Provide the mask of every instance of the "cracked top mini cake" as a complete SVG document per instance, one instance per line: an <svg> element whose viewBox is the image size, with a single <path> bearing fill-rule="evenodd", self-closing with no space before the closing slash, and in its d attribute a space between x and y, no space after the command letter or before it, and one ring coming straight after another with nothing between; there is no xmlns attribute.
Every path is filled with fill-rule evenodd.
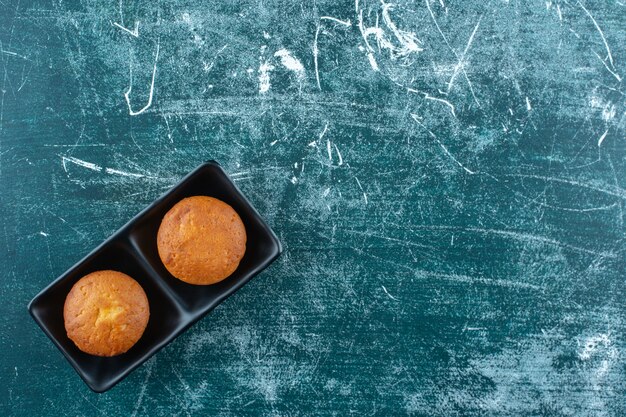
<svg viewBox="0 0 626 417"><path fill-rule="evenodd" d="M74 342L79 349L86 353L98 356L116 356L129 350L141 337L147 325L150 313L148 300L146 295L139 283L129 276L120 272L109 270L92 272L76 282L67 296L64 306L64 322L68 337Z"/></svg>

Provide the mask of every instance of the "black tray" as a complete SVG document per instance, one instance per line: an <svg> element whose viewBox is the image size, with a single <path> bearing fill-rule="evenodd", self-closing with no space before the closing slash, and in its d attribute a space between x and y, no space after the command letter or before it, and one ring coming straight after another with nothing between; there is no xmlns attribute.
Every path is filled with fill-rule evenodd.
<svg viewBox="0 0 626 417"><path fill-rule="evenodd" d="M226 174L217 162L209 161L186 176L182 181L140 213L83 259L40 292L28 305L29 312L37 323L63 354L88 386L95 392L105 392L242 286L276 259L282 251L281 244L274 233ZM219 283L207 287L187 284L173 277L162 264L157 252L156 237L162 218L171 207L183 198L195 195L204 195L217 198L231 205L237 212L245 225L247 236L246 252L237 269L232 275ZM150 318L143 336L127 353L113 357L98 357L81 352L67 336L64 326L63 309L66 296L75 282L88 273L103 269L112 269L128 274L140 283L147 295L150 306Z"/></svg>

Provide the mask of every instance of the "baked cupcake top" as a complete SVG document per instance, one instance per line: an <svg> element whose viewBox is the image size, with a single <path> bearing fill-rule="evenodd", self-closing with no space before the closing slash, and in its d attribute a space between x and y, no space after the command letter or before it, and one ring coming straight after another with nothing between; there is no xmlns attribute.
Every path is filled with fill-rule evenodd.
<svg viewBox="0 0 626 417"><path fill-rule="evenodd" d="M190 284L201 285L215 284L230 276L237 268L245 253L247 236L244 224L235 210L229 205L215 198L204 196L194 196L182 200L169 210L162 220L157 237L157 243L159 255L167 270L175 277Z"/></svg>
<svg viewBox="0 0 626 417"><path fill-rule="evenodd" d="M148 300L142 287L131 277L123 273L110 270L92 272L76 282L67 296L64 306L64 321L68 337L74 342L79 349L86 353L98 356L113 356L121 354L129 350L141 337L147 325L150 313Z"/></svg>

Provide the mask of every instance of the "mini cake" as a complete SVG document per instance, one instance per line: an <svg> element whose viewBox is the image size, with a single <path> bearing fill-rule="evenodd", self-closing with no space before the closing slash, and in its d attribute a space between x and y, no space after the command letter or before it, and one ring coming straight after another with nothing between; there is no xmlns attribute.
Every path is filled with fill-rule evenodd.
<svg viewBox="0 0 626 417"><path fill-rule="evenodd" d="M110 270L92 272L80 279L72 288L66 298L64 306L64 321L68 337L74 342L79 349L86 353L98 356L113 356L121 354L129 350L141 337L147 325L149 318L149 304L145 293L141 286L131 277L123 273Z"/></svg>
<svg viewBox="0 0 626 417"><path fill-rule="evenodd" d="M167 270L175 277L189 284L208 285L217 283L229 276L236 270L245 253L247 236L243 222L235 210L229 205L215 198L204 196L194 196L182 200L169 210L162 220L157 237L158 253Z"/></svg>

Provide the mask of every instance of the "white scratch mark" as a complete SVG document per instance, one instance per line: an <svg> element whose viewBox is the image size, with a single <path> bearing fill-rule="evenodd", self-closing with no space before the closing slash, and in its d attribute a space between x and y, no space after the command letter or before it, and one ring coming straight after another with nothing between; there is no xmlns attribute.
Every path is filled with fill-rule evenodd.
<svg viewBox="0 0 626 417"><path fill-rule="evenodd" d="M593 51L593 52L607 70L620 82L622 81L622 78L614 71L608 66L605 60L603 60L597 52Z"/></svg>
<svg viewBox="0 0 626 417"><path fill-rule="evenodd" d="M448 83L447 92L451 92L450 91L453 85L455 79L460 71L461 68L465 66L466 63L465 60L466 55L470 48L473 42L476 33L480 25L482 19L482 15L478 20L474 28L474 29L469 38L465 48L456 66L455 67L454 72L451 78Z"/></svg>
<svg viewBox="0 0 626 417"><path fill-rule="evenodd" d="M411 116L414 120L417 123L427 131L431 137L436 138L437 138L435 134L422 123L420 118L418 115L411 113Z"/></svg>
<svg viewBox="0 0 626 417"><path fill-rule="evenodd" d="M153 98L154 86L160 47L160 38L157 42L155 57L150 88L148 102L144 107L137 111L133 111L131 106L129 97L132 90L132 62L130 66L130 84L128 90L124 94L125 99L127 103L130 115L133 116L139 115L145 111L151 106Z"/></svg>
<svg viewBox="0 0 626 417"><path fill-rule="evenodd" d="M67 167L66 163L70 162L74 164L97 172L102 172L103 168L96 164L89 162L73 157L61 156L62 162L62 166L67 174ZM132 173L111 168L104 168L104 172L108 174L124 176L129 177L142 178L147 177L142 174Z"/></svg>
<svg viewBox="0 0 626 417"><path fill-rule="evenodd" d="M309 143L308 146L311 147L316 147L317 145L316 141L313 141Z"/></svg>
<svg viewBox="0 0 626 417"><path fill-rule="evenodd" d="M25 85L28 80L28 76L27 76L25 77L24 77L22 82L19 87L18 86L17 92L20 92L21 90Z"/></svg>
<svg viewBox="0 0 626 417"><path fill-rule="evenodd" d="M45 237L48 237L49 235L49 234L42 231L40 231L39 234Z"/></svg>
<svg viewBox="0 0 626 417"><path fill-rule="evenodd" d="M203 69L205 73L207 73L211 71L215 64L216 60L219 56L229 45L225 44L215 55L209 64L208 64L203 61ZM249 69L249 73L250 72L254 71L251 69Z"/></svg>
<svg viewBox="0 0 626 417"><path fill-rule="evenodd" d="M361 191L363 195L364 201L367 206L368 203L368 199L367 195L364 191L364 190L358 178L356 177L354 177L357 183L357 184Z"/></svg>
<svg viewBox="0 0 626 417"><path fill-rule="evenodd" d="M443 39L446 45L457 59L457 61L461 61L461 60L456 51L452 47L440 27L430 6L430 0L425 0L426 6L433 21L437 30ZM474 100L479 108L480 104L477 99L471 82L470 81L466 71L462 66L460 71L462 71Z"/></svg>
<svg viewBox="0 0 626 417"><path fill-rule="evenodd" d="M327 139L327 151L329 160L332 162L332 153L331 144L329 139Z"/></svg>
<svg viewBox="0 0 626 417"><path fill-rule="evenodd" d="M379 72L379 67L373 53L373 49L369 43L368 38L369 34L375 33L378 40L382 37L382 32L379 28L374 29L369 27L366 31L363 25L362 10L360 10L358 18L358 26L363 38L367 48L367 57L371 67L375 71Z"/></svg>
<svg viewBox="0 0 626 417"><path fill-rule="evenodd" d="M437 101L443 103L449 107L453 116L456 118L455 108L453 104L448 101L447 100L431 96L430 95L426 93L424 97L425 99L430 100Z"/></svg>
<svg viewBox="0 0 626 417"><path fill-rule="evenodd" d="M94 403L87 398L88 397L81 393L80 392L81 397L94 408L94 409L98 411L98 415L105 415L106 413L95 405ZM52 405L52 402L51 403Z"/></svg>
<svg viewBox="0 0 626 417"><path fill-rule="evenodd" d="M348 20L344 21L331 16L322 16L321 15L320 20L328 20L333 21L337 23L341 24L347 27L351 27L352 24L351 24L350 20Z"/></svg>
<svg viewBox="0 0 626 417"><path fill-rule="evenodd" d="M131 30L123 26L116 22L111 22L112 25L117 27L133 36L133 37L138 38L139 36L138 28L140 22L136 20L135 25L135 29Z"/></svg>
<svg viewBox="0 0 626 417"><path fill-rule="evenodd" d="M608 128L602 135L599 139L597 145L599 147L600 147L606 137L608 133Z"/></svg>
<svg viewBox="0 0 626 417"><path fill-rule="evenodd" d="M456 114L454 105L447 100L431 96L430 94L411 88L407 88L407 91L417 94L419 94L423 95L425 99L440 102L444 104L449 107L452 114L456 119Z"/></svg>
<svg viewBox="0 0 626 417"><path fill-rule="evenodd" d="M5 54L10 56L14 56L18 57L27 61L31 61L30 60L28 57L24 56L12 51L5 50L1 48L0 49L0 53Z"/></svg>
<svg viewBox="0 0 626 417"><path fill-rule="evenodd" d="M319 74L319 69L318 58L319 54L318 41L320 31L322 26L318 23L315 34L314 38L313 49L314 67L318 89L321 90L321 86ZM329 16L321 16L319 21L326 20L335 22L347 27L351 27L351 23L350 20L345 21Z"/></svg>
<svg viewBox="0 0 626 417"><path fill-rule="evenodd" d="M487 330L487 328L485 327L464 327L463 332L468 331L476 331Z"/></svg>
<svg viewBox="0 0 626 417"><path fill-rule="evenodd" d="M601 37L607 52L607 55L612 67L615 68L611 51L608 44L603 32L595 19L579 0L577 2L579 5L591 19Z"/></svg>
<svg viewBox="0 0 626 417"><path fill-rule="evenodd" d="M341 154L336 144L333 144L334 147L339 159L338 164L340 167L343 163L343 159Z"/></svg>
<svg viewBox="0 0 626 417"><path fill-rule="evenodd" d="M67 171L66 162L70 162L76 165L95 171L99 172L103 169L101 167L93 163L88 162L74 157L68 157L62 156L62 164L65 171L66 173Z"/></svg>
<svg viewBox="0 0 626 417"><path fill-rule="evenodd" d="M452 159L456 164L468 173L472 175L476 174L476 172L471 170L466 167L451 154L447 148L437 137L431 130L427 128L420 122L419 117L415 114L411 114L411 116L417 123L428 131L430 135L439 145L446 155Z"/></svg>
<svg viewBox="0 0 626 417"><path fill-rule="evenodd" d="M153 359L149 364L147 369L146 376L144 379L140 392L131 417L135 417L137 414L142 402L145 395L146 390L148 381L152 374L154 365L155 365L156 359Z"/></svg>
<svg viewBox="0 0 626 417"><path fill-rule="evenodd" d="M439 144L442 149L456 164L468 173L472 175L477 173L469 169L459 162L449 151L446 146L442 143L436 138L435 139Z"/></svg>
<svg viewBox="0 0 626 417"><path fill-rule="evenodd" d="M599 211L609 210L615 207L620 207L619 203L616 203L604 206L592 207L580 209L561 207L552 206L535 201L533 201L541 206L567 211L582 213L588 212Z"/></svg>
<svg viewBox="0 0 626 417"><path fill-rule="evenodd" d="M274 146L278 141L279 140L275 140L271 142L270 141L270 146Z"/></svg>
<svg viewBox="0 0 626 417"><path fill-rule="evenodd" d="M489 229L474 227L461 227L442 225L425 225L423 226L413 226L413 230L419 229L434 230L451 230L459 232L480 233L491 235L501 236L529 243L531 242L551 245L567 249L576 252L606 258L614 259L618 257L614 252L600 252L569 244L564 242L539 235L534 235L529 233L513 231L514 230Z"/></svg>
<svg viewBox="0 0 626 417"><path fill-rule="evenodd" d="M326 123L324 129L322 131L319 136L319 140L321 140L324 136L326 133L328 129L328 123Z"/></svg>
<svg viewBox="0 0 626 417"><path fill-rule="evenodd" d="M563 20L562 15L562 14L559 4L557 4L556 7L557 13L560 21L562 21Z"/></svg>
<svg viewBox="0 0 626 417"><path fill-rule="evenodd" d="M110 168L105 168L105 172L109 174L113 174L118 175L130 177L142 178L146 176L141 174L131 173L123 171Z"/></svg>
<svg viewBox="0 0 626 417"><path fill-rule="evenodd" d="M614 190L594 185L573 180L555 177L551 177L527 174L505 174L502 176L509 177L529 178L536 179L547 181L558 182L589 189L599 192L605 193L626 200L626 190L623 189L616 186Z"/></svg>
<svg viewBox="0 0 626 417"><path fill-rule="evenodd" d="M297 77L300 82L304 80L305 76L305 70L302 64L298 59L293 57L291 53L286 49L281 49L274 54L275 57L279 57L283 66L289 70L295 72Z"/></svg>
<svg viewBox="0 0 626 417"><path fill-rule="evenodd" d="M378 26L378 15L377 18L376 27L365 27L363 21L363 10L358 10L357 25L365 44L366 54L371 67L375 72L380 70L374 54L374 50L368 41L369 36L375 36L379 49L388 49L392 59L403 58L407 58L410 54L422 52L423 48L418 45L422 43L414 33L399 29L392 20L389 13L393 9L393 5L380 0L383 7L382 13L383 21L396 39L399 46L394 45L386 36L385 32L382 28Z"/></svg>
<svg viewBox="0 0 626 417"><path fill-rule="evenodd" d="M363 24L363 12L361 9L357 17L357 25L366 45L367 49L370 53L374 51L374 50L369 43L368 38L369 35L374 32L374 29L373 29L368 28L367 32Z"/></svg>
<svg viewBox="0 0 626 417"><path fill-rule="evenodd" d="M171 143L173 143L172 131L171 131L168 119L165 115L162 115L162 116L165 121L168 132L168 137Z"/></svg>
<svg viewBox="0 0 626 417"><path fill-rule="evenodd" d="M386 286L382 285L381 286L386 295L390 298L395 301L399 301L396 297L392 296L385 287Z"/></svg>
<svg viewBox="0 0 626 417"><path fill-rule="evenodd" d="M261 63L259 69L259 93L263 94L270 90L271 85L269 73L275 68L270 62L266 61Z"/></svg>
<svg viewBox="0 0 626 417"><path fill-rule="evenodd" d="M370 65L374 71L380 71L376 60L372 52L368 52L367 56L369 61Z"/></svg>
<svg viewBox="0 0 626 417"><path fill-rule="evenodd" d="M530 101L528 97L525 98L526 102L526 107L528 112L529 110L529 113L532 109L532 107Z"/></svg>
<svg viewBox="0 0 626 417"><path fill-rule="evenodd" d="M324 197L328 196L329 192L330 194L331 188L326 188L322 194L323 198Z"/></svg>
<svg viewBox="0 0 626 417"><path fill-rule="evenodd" d="M573 33L576 38L580 39L580 35L574 30L571 28L569 28L569 31Z"/></svg>
<svg viewBox="0 0 626 417"><path fill-rule="evenodd" d="M418 53L424 50L417 44L422 44L413 32L404 31L399 29L391 19L389 12L394 9L392 3L386 3L382 0L380 1L383 7L382 14L384 22L394 35L402 47L399 51L396 48L395 52L400 56L406 56L412 53Z"/></svg>
<svg viewBox="0 0 626 417"><path fill-rule="evenodd" d="M321 27L318 23L316 30L316 32L314 38L313 48L314 68L317 85L319 90L321 90L321 86L319 74L319 70L318 57L319 53L318 44L318 38Z"/></svg>

